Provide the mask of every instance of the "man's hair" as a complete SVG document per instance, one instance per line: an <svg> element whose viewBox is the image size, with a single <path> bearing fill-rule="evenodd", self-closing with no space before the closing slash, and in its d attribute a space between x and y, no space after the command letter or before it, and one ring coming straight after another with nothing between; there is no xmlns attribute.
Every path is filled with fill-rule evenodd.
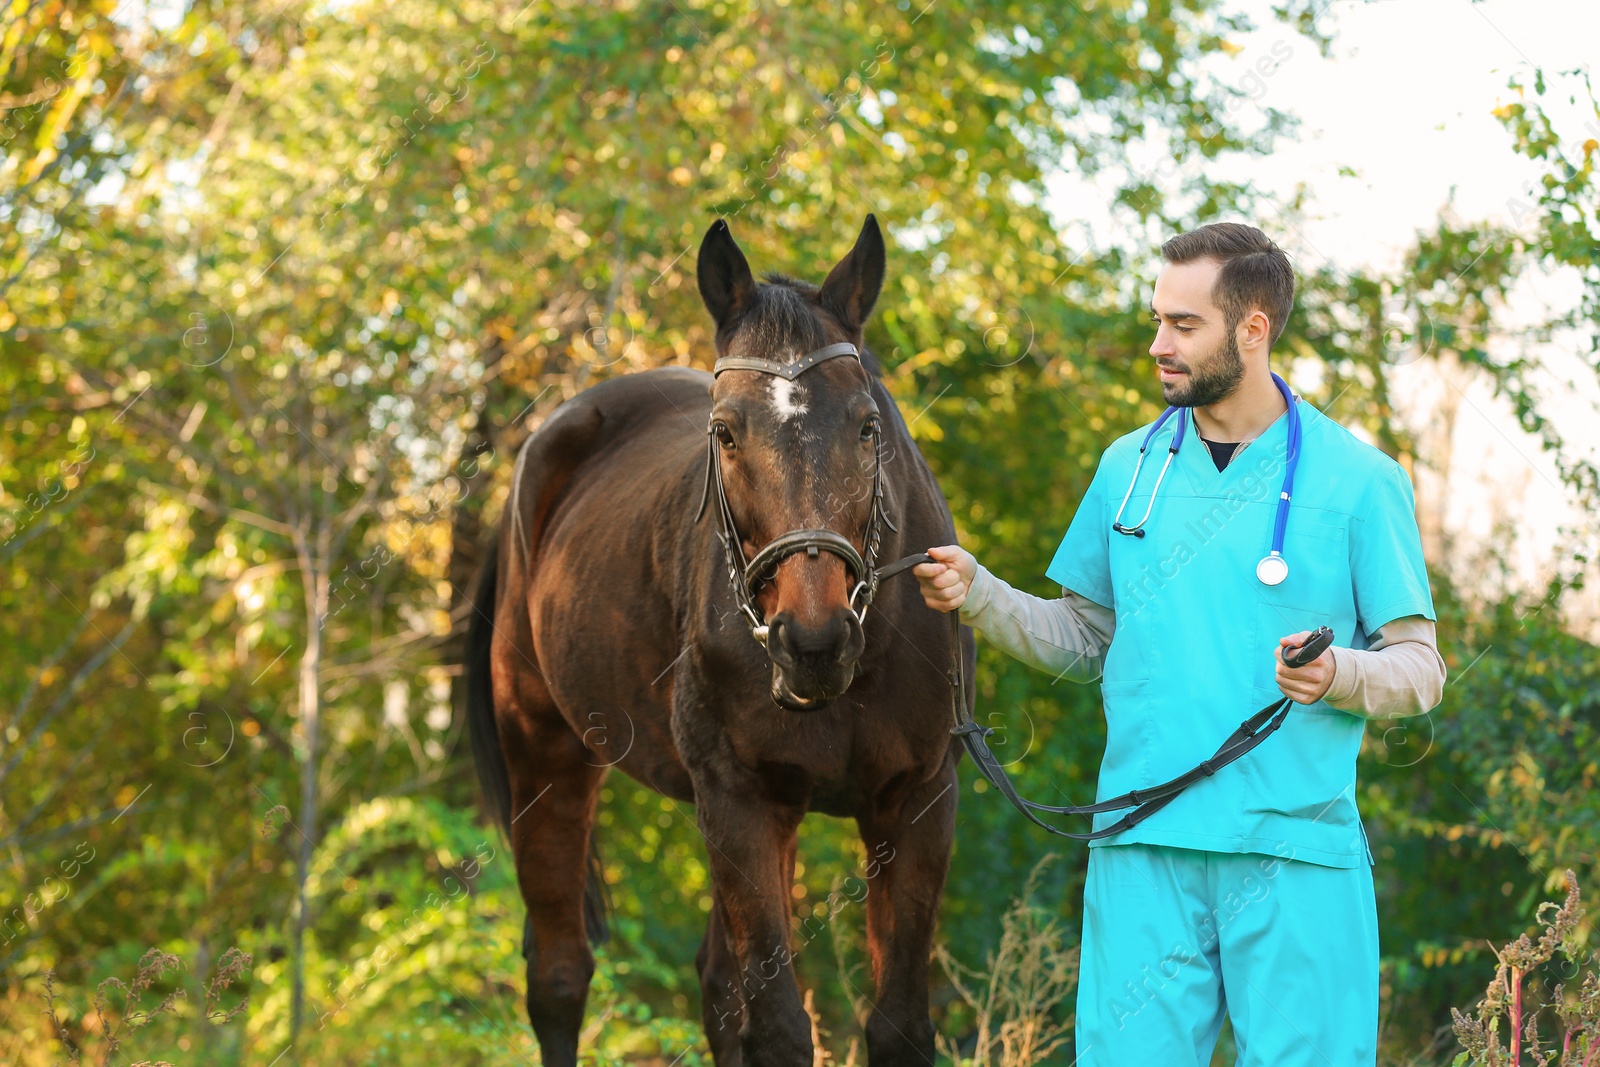
<svg viewBox="0 0 1600 1067"><path fill-rule="evenodd" d="M1258 228L1242 223L1223 222L1205 225L1167 240L1160 248L1164 259L1173 264L1182 264L1213 257L1221 262L1221 270L1214 285L1212 299L1224 312L1226 329L1231 333L1249 310L1257 307L1267 315L1270 325L1269 350L1281 335L1293 306L1294 292L1294 273L1287 255Z"/></svg>

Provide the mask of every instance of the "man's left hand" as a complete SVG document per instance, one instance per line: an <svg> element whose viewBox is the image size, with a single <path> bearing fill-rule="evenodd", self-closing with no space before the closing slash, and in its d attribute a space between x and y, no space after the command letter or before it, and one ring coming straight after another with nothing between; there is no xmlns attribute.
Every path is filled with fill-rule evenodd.
<svg viewBox="0 0 1600 1067"><path fill-rule="evenodd" d="M1281 638L1276 655L1276 683L1283 693L1298 703L1307 704L1315 702L1325 694L1333 681L1335 670L1331 648L1325 651L1316 659L1302 667L1291 668L1282 659L1286 649L1303 645L1312 635L1312 631L1301 631Z"/></svg>

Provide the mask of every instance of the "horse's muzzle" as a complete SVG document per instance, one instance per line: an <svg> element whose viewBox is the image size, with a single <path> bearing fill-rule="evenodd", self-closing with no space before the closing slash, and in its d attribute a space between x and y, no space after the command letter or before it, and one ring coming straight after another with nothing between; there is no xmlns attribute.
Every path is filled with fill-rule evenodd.
<svg viewBox="0 0 1600 1067"><path fill-rule="evenodd" d="M766 647L773 666L772 695L775 702L789 710L800 711L818 710L844 694L854 677L856 664L864 649L864 634L858 618L849 609L840 609L819 626L799 623L792 612L781 612L768 622Z"/></svg>

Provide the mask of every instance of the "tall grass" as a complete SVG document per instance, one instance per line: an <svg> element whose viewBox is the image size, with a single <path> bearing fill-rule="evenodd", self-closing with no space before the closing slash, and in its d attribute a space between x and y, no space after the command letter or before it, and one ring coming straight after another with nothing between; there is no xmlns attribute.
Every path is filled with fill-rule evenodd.
<svg viewBox="0 0 1600 1067"><path fill-rule="evenodd" d="M1584 914L1575 873L1566 870L1567 896L1560 905L1548 901L1540 906L1536 920L1543 930L1536 939L1527 934L1495 951L1499 965L1483 996L1469 1015L1452 1008L1455 1034L1464 1051L1454 1060L1457 1067L1549 1067L1597 1067L1600 1063L1600 957L1587 949L1580 934ZM1556 1037L1546 1039L1540 1025L1552 1027Z"/></svg>
<svg viewBox="0 0 1600 1067"><path fill-rule="evenodd" d="M1068 931L1055 910L1035 902L1043 867L1058 857L1050 853L1033 867L1021 893L1002 918L1001 936L982 970L957 961L942 944L935 949L936 956L960 998L972 1013L976 1031L960 1042L939 1036L939 1050L957 1067L1028 1067L1042 1063L1069 1044L1074 1022L1068 1000L1076 991L1079 949L1068 943Z"/></svg>

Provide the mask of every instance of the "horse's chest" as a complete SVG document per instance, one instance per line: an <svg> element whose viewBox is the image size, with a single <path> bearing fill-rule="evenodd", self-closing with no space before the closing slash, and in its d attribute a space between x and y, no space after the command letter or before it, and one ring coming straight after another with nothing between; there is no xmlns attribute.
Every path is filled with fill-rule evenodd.
<svg viewBox="0 0 1600 1067"><path fill-rule="evenodd" d="M848 725L822 729L805 721L780 721L759 732L742 736L736 731L729 738L739 763L756 771L770 788L796 798L821 791L836 792L850 780L855 751L855 737ZM787 717L793 713L777 712Z"/></svg>
<svg viewBox="0 0 1600 1067"><path fill-rule="evenodd" d="M891 732L875 731L858 719L864 711L846 696L837 709L801 715L782 713L786 718L765 722L765 729L741 735L736 729L727 736L732 754L764 796L777 803L844 817L862 811L883 784L914 770L919 762L913 746Z"/></svg>

